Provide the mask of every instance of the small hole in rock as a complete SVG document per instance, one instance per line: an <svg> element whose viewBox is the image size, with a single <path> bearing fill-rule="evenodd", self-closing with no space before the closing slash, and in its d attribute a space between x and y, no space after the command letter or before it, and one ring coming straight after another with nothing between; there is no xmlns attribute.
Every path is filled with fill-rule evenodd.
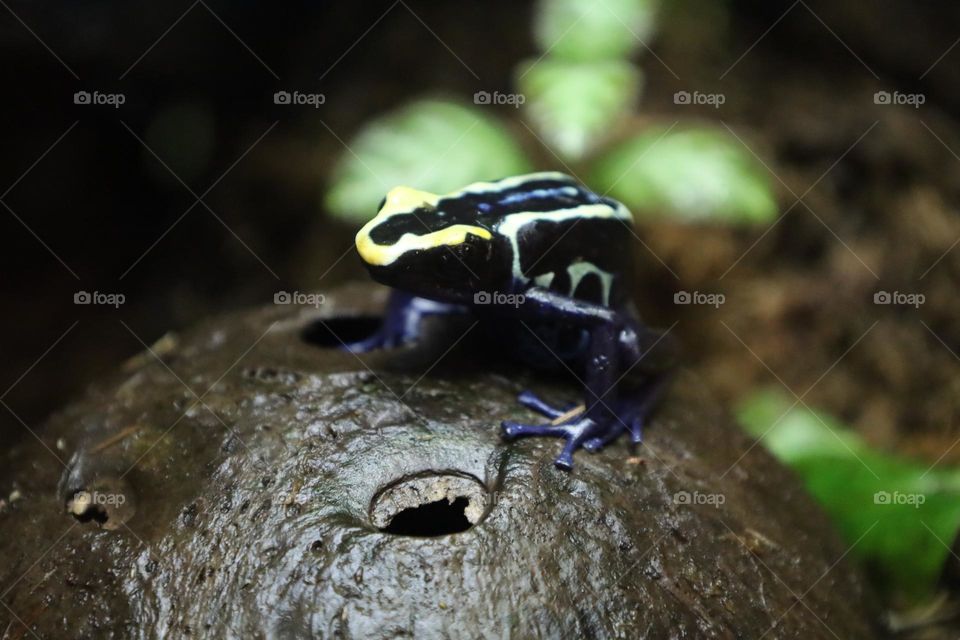
<svg viewBox="0 0 960 640"><path fill-rule="evenodd" d="M310 323L301 331L301 338L305 343L322 348L342 348L344 343L348 344L361 341L373 335L381 327L382 319L377 316L348 316L322 319Z"/></svg>
<svg viewBox="0 0 960 640"><path fill-rule="evenodd" d="M398 535L426 537L433 537L447 535L465 531L473 526L466 516L465 511L469 503L465 497L458 497L452 503L445 499L402 510L393 517L388 525L382 530L387 533Z"/></svg>
<svg viewBox="0 0 960 640"><path fill-rule="evenodd" d="M95 522L101 525L105 524L108 520L109 516L104 508L97 506L92 506L80 513L73 513L74 517L81 523Z"/></svg>
<svg viewBox="0 0 960 640"><path fill-rule="evenodd" d="M94 523L105 530L116 530L131 518L136 511L135 498L131 487L120 478L96 478L88 487L71 492L65 502L65 511L80 523Z"/></svg>
<svg viewBox="0 0 960 640"><path fill-rule="evenodd" d="M387 485L372 498L370 512L371 524L382 532L395 535L427 537L435 537L464 532L479 524L486 515L489 497L487 487L476 478L465 473L428 471L406 476Z"/></svg>

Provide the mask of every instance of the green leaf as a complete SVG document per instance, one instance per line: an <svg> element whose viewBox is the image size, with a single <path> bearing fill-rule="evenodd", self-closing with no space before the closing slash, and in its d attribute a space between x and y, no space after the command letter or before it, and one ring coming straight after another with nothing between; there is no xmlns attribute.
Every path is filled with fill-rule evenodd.
<svg viewBox="0 0 960 640"><path fill-rule="evenodd" d="M540 0L537 5L534 21L534 37L541 50L556 57L571 60L591 60L612 59L626 57L649 41L654 29L658 2L654 0Z"/></svg>
<svg viewBox="0 0 960 640"><path fill-rule="evenodd" d="M872 449L856 434L830 418L801 407L791 407L789 400L780 394L767 392L754 395L743 404L738 413L739 421L778 458L798 472L808 489L830 515L849 544L853 546L851 553L868 564L885 589L918 599L931 593L960 527L960 469L928 465Z"/></svg>
<svg viewBox="0 0 960 640"><path fill-rule="evenodd" d="M595 62L569 62L547 58L519 66L525 69L518 77L518 87L526 100L524 104L534 124L550 147L569 158L578 159L604 141L605 135L633 108L639 93L641 82L641 73L629 63L614 60Z"/></svg>
<svg viewBox="0 0 960 640"><path fill-rule="evenodd" d="M439 100L418 100L370 122L348 144L349 148L338 161L332 173L331 185L325 196L325 205L332 214L354 223L362 223L374 216L378 204L389 189L401 185L438 193L446 193L478 180L489 180L529 171L530 167L522 152L499 121L477 109Z"/></svg>
<svg viewBox="0 0 960 640"><path fill-rule="evenodd" d="M640 215L671 215L687 220L714 220L731 223L767 223L777 217L778 207L765 169L734 137L713 128L693 128L680 130L655 128L644 132L616 147L596 163L592 183L605 192L621 201Z"/></svg>

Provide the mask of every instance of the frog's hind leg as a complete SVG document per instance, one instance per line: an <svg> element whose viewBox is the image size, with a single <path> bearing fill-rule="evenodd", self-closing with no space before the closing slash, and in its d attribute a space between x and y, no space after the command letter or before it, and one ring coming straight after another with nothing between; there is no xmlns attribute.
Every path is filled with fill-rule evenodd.
<svg viewBox="0 0 960 640"><path fill-rule="evenodd" d="M645 383L637 394L623 393L620 380L635 367L651 381L657 380L657 371L671 359L661 356L667 343L664 337L646 329L621 312L607 307L564 296L538 287L533 287L526 292L525 304L517 311L534 320L557 321L580 327L589 333L589 345L586 356L583 412L558 415L554 408L536 399L525 404L552 418L552 423L541 425L520 424L508 421L501 424L505 439L532 436L563 437L567 443L555 463L558 468L569 471L573 466L573 452L589 443L589 449L598 450L629 430L634 443L640 440L644 422L655 406L659 395L660 384Z"/></svg>
<svg viewBox="0 0 960 640"><path fill-rule="evenodd" d="M578 405L571 403L562 408L557 408L543 400L531 390L525 390L518 395L517 399L520 404L546 417L552 421L568 413Z"/></svg>
<svg viewBox="0 0 960 640"><path fill-rule="evenodd" d="M659 403L670 381L670 374L665 373L652 378L641 387L635 394L625 393L618 399L614 420L622 425L623 429L612 429L601 436L592 438L583 443L583 448L591 452L596 452L614 440L624 431L629 432L631 445L635 446L642 442L644 426Z"/></svg>
<svg viewBox="0 0 960 640"><path fill-rule="evenodd" d="M632 405L630 412L631 442L634 446L642 441L643 429L652 414L659 404L672 379L672 372L668 371L651 378L641 389L638 397L631 397L626 400Z"/></svg>

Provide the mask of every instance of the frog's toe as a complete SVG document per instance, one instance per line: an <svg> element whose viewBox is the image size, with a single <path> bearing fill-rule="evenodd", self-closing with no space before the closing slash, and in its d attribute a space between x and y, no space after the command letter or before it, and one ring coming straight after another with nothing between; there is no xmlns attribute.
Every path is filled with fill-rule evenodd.
<svg viewBox="0 0 960 640"><path fill-rule="evenodd" d="M576 404L572 403L563 408L557 408L543 400L531 390L525 390L518 395L517 399L520 404L552 420L564 415L572 409Z"/></svg>
<svg viewBox="0 0 960 640"><path fill-rule="evenodd" d="M565 425L555 425L550 423L544 424L524 424L511 421L503 421L501 425L503 436L508 440L512 440L523 437L569 437L569 427Z"/></svg>
<svg viewBox="0 0 960 640"><path fill-rule="evenodd" d="M641 443L643 438L644 417L635 417L630 423L631 444L636 445Z"/></svg>
<svg viewBox="0 0 960 640"><path fill-rule="evenodd" d="M377 335L364 340L355 342L344 343L343 348L352 353L366 353L383 347L385 343Z"/></svg>
<svg viewBox="0 0 960 640"><path fill-rule="evenodd" d="M595 453L618 438L623 433L625 429L624 425L615 419L607 429L606 433L590 438L583 443L583 448L592 453Z"/></svg>
<svg viewBox="0 0 960 640"><path fill-rule="evenodd" d="M384 327L370 336L360 341L342 343L345 350L356 354L369 352L381 349L394 349L404 346L408 341L404 336L394 331L391 331Z"/></svg>
<svg viewBox="0 0 960 640"><path fill-rule="evenodd" d="M555 467L566 472L572 472L574 464L573 461L573 454L574 452L568 444L563 451L554 461Z"/></svg>

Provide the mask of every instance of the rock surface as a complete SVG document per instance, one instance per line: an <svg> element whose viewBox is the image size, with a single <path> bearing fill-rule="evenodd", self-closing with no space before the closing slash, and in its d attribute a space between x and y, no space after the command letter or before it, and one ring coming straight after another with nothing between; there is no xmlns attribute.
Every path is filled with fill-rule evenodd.
<svg viewBox="0 0 960 640"><path fill-rule="evenodd" d="M622 440L595 455L578 452L573 475L553 469L559 440L500 441L499 420L534 418L514 398L526 386L559 403L577 398L579 387L567 380L537 377L491 357L469 325L432 331L434 338L417 348L357 356L330 347L368 331L384 297L381 289L357 287L334 292L321 307L278 306L214 319L180 336L167 336L56 416L33 438L5 451L0 488L9 498L1 510L0 625L8 637L112 637L575 638L877 638L877 610L861 576L845 561L846 550L793 476L732 426L691 373L681 373L635 455Z"/></svg>

